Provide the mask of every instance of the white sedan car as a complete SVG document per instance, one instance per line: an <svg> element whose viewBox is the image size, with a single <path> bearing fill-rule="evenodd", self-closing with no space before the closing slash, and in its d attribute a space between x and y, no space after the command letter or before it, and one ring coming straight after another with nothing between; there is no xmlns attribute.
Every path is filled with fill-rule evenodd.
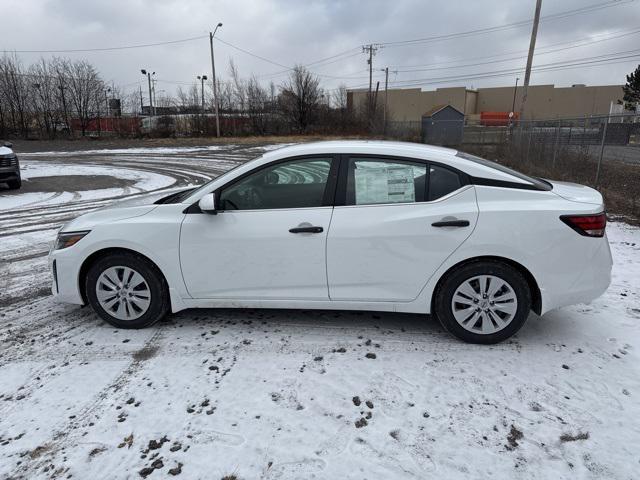
<svg viewBox="0 0 640 480"><path fill-rule="evenodd" d="M532 310L539 315L559 307L589 301L604 293L610 282L612 260L605 232L606 220L602 196L596 190L580 185L531 178L487 160L450 149L415 144L375 141L339 141L306 144L277 149L242 165L198 188L136 198L82 216L62 227L50 256L53 278L53 294L63 302L91 305L98 315L116 327L139 328L153 324L168 313L190 308L232 307L366 310L434 314L448 331L467 342L492 343L507 339L521 328Z"/></svg>

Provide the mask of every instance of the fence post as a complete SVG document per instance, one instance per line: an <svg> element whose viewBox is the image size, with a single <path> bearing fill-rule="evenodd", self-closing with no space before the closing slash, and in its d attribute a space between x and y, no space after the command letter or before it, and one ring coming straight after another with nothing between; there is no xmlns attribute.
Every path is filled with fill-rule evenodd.
<svg viewBox="0 0 640 480"><path fill-rule="evenodd" d="M600 152L598 160L595 181L595 185L596 189L599 186L601 166L604 152L607 129L609 121L609 117L607 115L604 125L601 142L600 148Z"/></svg>
<svg viewBox="0 0 640 480"><path fill-rule="evenodd" d="M561 122L562 121L558 120L558 125L556 128L556 133L553 151L552 164L552 172L555 172L556 160L558 147L560 132L561 126Z"/></svg>
<svg viewBox="0 0 640 480"><path fill-rule="evenodd" d="M529 161L529 156L531 144L532 137L533 131L533 127L531 123L530 121L529 128L529 132L526 157L525 163L528 163Z"/></svg>

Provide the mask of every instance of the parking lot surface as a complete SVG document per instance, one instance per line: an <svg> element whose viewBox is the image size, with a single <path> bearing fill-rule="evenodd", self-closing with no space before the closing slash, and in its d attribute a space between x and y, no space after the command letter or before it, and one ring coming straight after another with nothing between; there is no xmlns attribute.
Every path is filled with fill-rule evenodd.
<svg viewBox="0 0 640 480"><path fill-rule="evenodd" d="M493 346L468 345L451 338L435 320L418 315L366 312L279 310L187 310L143 331L117 330L100 320L90 309L52 302L46 256L59 226L78 215L127 196L203 182L273 147L226 145L210 147L43 152L22 155L24 188L18 192L0 188L0 478L220 478L232 474L241 479L356 478L565 478L636 479L640 459L640 229L617 222L607 226L614 259L613 283L606 294L592 304L565 308L540 317L532 314L524 328L511 341Z"/></svg>

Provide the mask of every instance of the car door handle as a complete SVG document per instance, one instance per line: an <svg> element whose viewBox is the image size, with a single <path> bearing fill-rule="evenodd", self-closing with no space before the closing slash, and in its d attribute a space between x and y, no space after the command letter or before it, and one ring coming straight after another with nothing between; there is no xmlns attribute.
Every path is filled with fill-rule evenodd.
<svg viewBox="0 0 640 480"><path fill-rule="evenodd" d="M433 228L434 227L466 227L470 225L470 222L466 220L451 220L447 221L440 221L432 223Z"/></svg>
<svg viewBox="0 0 640 480"><path fill-rule="evenodd" d="M289 229L289 232L294 234L301 233L319 233L323 232L323 227L319 226L305 226L301 227L297 227Z"/></svg>

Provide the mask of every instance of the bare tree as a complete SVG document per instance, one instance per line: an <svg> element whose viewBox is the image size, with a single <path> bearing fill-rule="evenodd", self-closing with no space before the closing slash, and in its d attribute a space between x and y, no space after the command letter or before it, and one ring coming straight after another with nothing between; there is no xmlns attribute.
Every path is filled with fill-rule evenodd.
<svg viewBox="0 0 640 480"><path fill-rule="evenodd" d="M281 92L279 100L279 104L281 112L300 133L304 133L317 116L322 92L319 86L319 79L307 70L302 65L297 65L293 70L289 78L281 87Z"/></svg>
<svg viewBox="0 0 640 480"><path fill-rule="evenodd" d="M264 135L267 131L269 116L269 94L267 90L260 85L256 77L252 75L246 86L246 96L247 112L253 132L260 135Z"/></svg>
<svg viewBox="0 0 640 480"><path fill-rule="evenodd" d="M23 70L21 62L15 55L11 56L5 54L0 60L0 91L2 107L3 128L21 135L26 138L29 130L29 117L28 107L29 99L27 79L28 77Z"/></svg>
<svg viewBox="0 0 640 480"><path fill-rule="evenodd" d="M243 113L246 109L246 105L247 101L246 94L246 87L245 83L241 78L238 70L234 62L231 58L229 67L231 79L233 98L234 109Z"/></svg>
<svg viewBox="0 0 640 480"><path fill-rule="evenodd" d="M66 65L65 72L66 88L68 88L71 105L80 125L82 135L84 136L90 121L94 116L99 116L99 111L103 99L104 85L98 73L92 65L85 61L81 60Z"/></svg>
<svg viewBox="0 0 640 480"><path fill-rule="evenodd" d="M38 63L31 65L28 73L30 82L33 113L33 117L40 128L41 133L50 138L55 138L63 115L57 86L59 80L56 78L55 63L49 62L42 58Z"/></svg>
<svg viewBox="0 0 640 480"><path fill-rule="evenodd" d="M67 82L65 76L66 73L70 71L70 60L55 57L50 63L50 69L55 80L55 90L57 97L57 103L59 106L62 118L70 134L72 130L72 126L70 120L71 114L69 99L69 93L67 89L65 91Z"/></svg>

